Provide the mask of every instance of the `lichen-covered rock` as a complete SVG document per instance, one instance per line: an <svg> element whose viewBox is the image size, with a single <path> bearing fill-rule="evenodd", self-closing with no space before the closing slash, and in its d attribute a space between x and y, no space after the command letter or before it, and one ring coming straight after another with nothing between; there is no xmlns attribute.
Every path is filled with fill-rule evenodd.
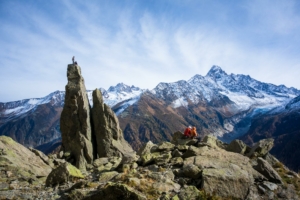
<svg viewBox="0 0 300 200"><path fill-rule="evenodd" d="M41 158L31 151L22 145L16 142L12 138L5 136L0 136L0 148L2 153L0 155L0 166L4 169L8 170L13 171L14 175L28 178L32 177L36 177L47 176L51 171L51 167L44 162Z"/></svg>
<svg viewBox="0 0 300 200"><path fill-rule="evenodd" d="M161 153L159 152L153 152L155 153L150 153L142 155L141 157L142 165L144 166L149 164L153 162L154 162L155 159L161 155Z"/></svg>
<svg viewBox="0 0 300 200"><path fill-rule="evenodd" d="M192 164L187 164L189 165L184 165L183 168L183 172L185 176L190 178L195 179L199 178L201 175L201 170L196 166Z"/></svg>
<svg viewBox="0 0 300 200"><path fill-rule="evenodd" d="M212 147L218 147L217 142L217 138L214 136L210 135L206 135L203 139L203 141L202 142L207 144Z"/></svg>
<svg viewBox="0 0 300 200"><path fill-rule="evenodd" d="M99 190L89 195L82 200L95 200L99 199L112 200L121 200L119 199L126 200L145 200L147 199L143 194L124 184L116 183L109 183L101 190Z"/></svg>
<svg viewBox="0 0 300 200"><path fill-rule="evenodd" d="M273 191L278 189L278 186L275 184L271 182L265 181L263 181L262 184L263 187L269 190Z"/></svg>
<svg viewBox="0 0 300 200"><path fill-rule="evenodd" d="M172 153L172 157L182 157L183 154L177 149L175 149Z"/></svg>
<svg viewBox="0 0 300 200"><path fill-rule="evenodd" d="M151 142L153 141L149 141L146 143L138 150L137 155L141 156L142 155L146 154L151 153L151 149L155 146L158 146L156 145Z"/></svg>
<svg viewBox="0 0 300 200"><path fill-rule="evenodd" d="M158 172L160 171L149 173L148 176L149 177L155 180L160 181L164 181L166 179L174 180L175 176L173 172L170 170L165 170L167 171Z"/></svg>
<svg viewBox="0 0 300 200"><path fill-rule="evenodd" d="M175 145L169 142L160 142L162 143L158 144L158 146L157 150L160 151L172 151L174 149Z"/></svg>
<svg viewBox="0 0 300 200"><path fill-rule="evenodd" d="M183 159L180 157L175 157L170 160L170 165L174 166L179 167L183 165Z"/></svg>
<svg viewBox="0 0 300 200"><path fill-rule="evenodd" d="M179 151L186 152L184 151L188 150L189 146L187 145L177 145L176 147Z"/></svg>
<svg viewBox="0 0 300 200"><path fill-rule="evenodd" d="M178 139L177 143L180 145L186 145L191 146L189 145L194 145L199 141L196 139L191 139L187 138L189 139Z"/></svg>
<svg viewBox="0 0 300 200"><path fill-rule="evenodd" d="M167 193L171 191L176 191L178 192L181 187L180 185L168 179L164 179L163 181L156 182L152 184L152 187L156 190L160 192L165 192Z"/></svg>
<svg viewBox="0 0 300 200"><path fill-rule="evenodd" d="M178 131L174 133L172 139L172 141L170 141L174 144L178 144L178 139L182 139L183 137L183 133L179 131Z"/></svg>
<svg viewBox="0 0 300 200"><path fill-rule="evenodd" d="M99 175L99 182L107 182L109 181L119 174L119 173L115 171L110 171L112 172L104 172Z"/></svg>
<svg viewBox="0 0 300 200"><path fill-rule="evenodd" d="M245 199L250 186L254 183L254 171L249 161L249 158L240 154L229 152L224 150L220 148L213 148L205 151L199 156L189 157L184 160L184 166L189 165L194 165L198 167L202 172L202 186L205 192L212 194L214 193L219 196L224 197L232 197Z"/></svg>
<svg viewBox="0 0 300 200"><path fill-rule="evenodd" d="M272 166L273 166L281 161L279 161L279 160L269 153L267 153L264 157L265 160Z"/></svg>
<svg viewBox="0 0 300 200"><path fill-rule="evenodd" d="M67 72L68 82L66 86L66 92L63 111L62 112L60 122L60 127L62 135L62 148L64 152L70 152L72 157L75 159L73 164L80 169L85 170L87 164L91 164L93 159L92 133L91 125L90 120L90 107L87 95L83 77L81 75L81 68L77 65L69 64Z"/></svg>
<svg viewBox="0 0 300 200"><path fill-rule="evenodd" d="M246 150L246 146L244 142L240 140L234 140L227 146L226 150L232 152L243 154L244 154Z"/></svg>
<svg viewBox="0 0 300 200"><path fill-rule="evenodd" d="M187 186L183 188L182 188L177 198L176 197L171 200L178 200L176 199L184 200L196 200L200 199L198 200L206 199L204 194L198 190L195 186Z"/></svg>
<svg viewBox="0 0 300 200"><path fill-rule="evenodd" d="M98 172L105 172L115 170L120 166L122 159L123 158L117 157L111 157L107 158L106 157L102 158L99 158L95 160L93 164L97 168Z"/></svg>
<svg viewBox="0 0 300 200"><path fill-rule="evenodd" d="M256 170L266 177L269 181L276 183L278 183L282 184L282 180L278 173L277 173L267 161L262 158L259 157L257 160L257 164L258 165L254 166L255 171Z"/></svg>
<svg viewBox="0 0 300 200"><path fill-rule="evenodd" d="M113 156L124 157L128 157L126 158L132 157L132 161L136 159L136 154L131 147L124 138L122 130L120 128L118 119L115 114L110 107L104 104L101 92L97 89L93 91L93 101L92 116L97 146L97 153L99 157L108 157ZM125 162L122 164L126 164ZM126 159L129 160L131 159Z"/></svg>
<svg viewBox="0 0 300 200"><path fill-rule="evenodd" d="M103 158L99 158L95 160L94 160L93 164L95 167L99 167L108 163L109 163L109 158L107 157L101 157Z"/></svg>
<svg viewBox="0 0 300 200"><path fill-rule="evenodd" d="M228 146L228 144L224 142L220 141L222 140L217 139L216 141L216 145L220 148L225 150Z"/></svg>
<svg viewBox="0 0 300 200"><path fill-rule="evenodd" d="M233 168L208 169L203 169L202 174L202 181L203 189L208 193L217 195L221 197L232 197L241 199L245 199L248 193L248 191L250 187L253 183L254 182L252 177L244 170L236 166L231 167Z"/></svg>
<svg viewBox="0 0 300 200"><path fill-rule="evenodd" d="M164 165L168 163L172 157L171 152L164 152L159 155L153 158L155 163L158 165Z"/></svg>
<svg viewBox="0 0 300 200"><path fill-rule="evenodd" d="M265 139L261 140L254 145L251 149L249 153L246 155L250 157L256 156L254 157L263 157L271 150L274 145L274 139L270 138L269 139Z"/></svg>
<svg viewBox="0 0 300 200"><path fill-rule="evenodd" d="M38 150L31 148L28 149L31 150L35 155L40 157L44 162L45 163L48 165L50 165L52 168L51 164L52 164L49 159L48 156L47 156L42 152Z"/></svg>
<svg viewBox="0 0 300 200"><path fill-rule="evenodd" d="M50 187L68 182L69 180L80 179L84 178L84 177L79 169L69 163L65 162L67 163L62 164L58 167L52 170L52 171L48 176L46 180L46 186Z"/></svg>
<svg viewBox="0 0 300 200"><path fill-rule="evenodd" d="M190 146L188 150L184 153L182 157L184 158L188 158L189 157L201 155L203 152L208 151L208 147L206 146L200 147Z"/></svg>

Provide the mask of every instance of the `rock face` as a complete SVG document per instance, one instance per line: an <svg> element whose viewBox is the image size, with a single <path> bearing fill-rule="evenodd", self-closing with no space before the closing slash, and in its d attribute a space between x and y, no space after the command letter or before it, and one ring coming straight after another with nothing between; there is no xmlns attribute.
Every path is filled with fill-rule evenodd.
<svg viewBox="0 0 300 200"><path fill-rule="evenodd" d="M122 130L120 128L118 119L115 114L110 107L104 104L101 92L97 89L93 91L93 101L92 116L94 129L96 138L97 146L97 153L99 157L104 157L117 156L124 157L128 159L135 157L135 153L132 148L127 142L124 138Z"/></svg>
<svg viewBox="0 0 300 200"><path fill-rule="evenodd" d="M83 78L81 75L81 70L79 66L71 64L69 64L67 72L68 82L66 86L65 104L61 116L60 127L62 134L62 149L66 152L70 152L72 157L75 159L74 162L75 166L81 169L85 169L87 164L92 163L93 157L92 135L90 119L90 107L87 96Z"/></svg>
<svg viewBox="0 0 300 200"><path fill-rule="evenodd" d="M227 146L226 150L229 151L237 153L244 154L246 150L246 145L240 140L234 140Z"/></svg>
<svg viewBox="0 0 300 200"><path fill-rule="evenodd" d="M14 170L18 171L16 173L20 174L20 176L29 177L36 176L40 177L43 176L47 176L51 171L51 167L45 163L42 159L33 152L28 149L20 144L16 142L9 137L4 136L0 136L0 166L8 169L12 171Z"/></svg>
<svg viewBox="0 0 300 200"><path fill-rule="evenodd" d="M258 164L255 167L254 165L254 169L255 169L262 174L271 181L275 183L284 183L279 175L272 167L267 161L261 158L258 158L257 161Z"/></svg>
<svg viewBox="0 0 300 200"><path fill-rule="evenodd" d="M250 157L254 156L258 156L260 157L264 156L271 150L274 145L274 139L270 138L271 139L265 139L261 140L254 145L251 149L251 150L248 155Z"/></svg>
<svg viewBox="0 0 300 200"><path fill-rule="evenodd" d="M46 186L54 186L65 183L72 179L80 179L84 178L84 177L79 170L70 164L69 163L65 163L56 168L51 172L47 178L46 182Z"/></svg>

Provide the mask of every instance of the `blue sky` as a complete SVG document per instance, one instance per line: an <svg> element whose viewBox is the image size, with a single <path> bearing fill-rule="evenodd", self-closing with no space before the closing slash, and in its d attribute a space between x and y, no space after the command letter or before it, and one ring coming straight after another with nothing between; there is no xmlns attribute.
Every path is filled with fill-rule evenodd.
<svg viewBox="0 0 300 200"><path fill-rule="evenodd" d="M47 0L0 0L0 102L4 102L36 97L42 97L56 90L63 90L67 83L66 72L67 66L71 61L73 54L81 67L87 89L93 89L101 87L105 89L120 82L130 85L134 85L146 89L152 89L160 82L172 82L180 80L187 80L196 74L206 75L212 65L220 65L227 73L242 74L247 74L258 80L278 85L282 84L300 89L300 1L286 0L213 1L209 0L93 0L86 1Z"/></svg>

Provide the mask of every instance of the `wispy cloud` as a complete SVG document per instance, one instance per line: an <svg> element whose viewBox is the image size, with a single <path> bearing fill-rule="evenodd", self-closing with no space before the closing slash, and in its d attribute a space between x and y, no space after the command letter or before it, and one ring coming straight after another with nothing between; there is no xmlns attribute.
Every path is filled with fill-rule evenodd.
<svg viewBox="0 0 300 200"><path fill-rule="evenodd" d="M192 0L190 1L154 1L151 5L137 1L90 1L86 2L74 1L53 1L47 6L43 6L36 2L26 4L21 1L14 3L3 3L2 9L11 9L0 14L1 25L0 30L0 64L1 68L0 79L0 85L5 86L0 92L0 101L8 101L26 98L44 96L55 90L63 90L66 83L66 65L71 62L71 57L75 55L82 70L87 89L93 89L100 86L106 88L119 82L151 89L161 82L171 82L183 79L187 79L196 74L205 75L212 65L217 64L229 73L241 73L250 75L258 80L300 88L298 78L300 74L299 53L300 36L299 31L299 3L295 1L247 1L242 3L228 4L218 0L216 4L210 4Z"/></svg>

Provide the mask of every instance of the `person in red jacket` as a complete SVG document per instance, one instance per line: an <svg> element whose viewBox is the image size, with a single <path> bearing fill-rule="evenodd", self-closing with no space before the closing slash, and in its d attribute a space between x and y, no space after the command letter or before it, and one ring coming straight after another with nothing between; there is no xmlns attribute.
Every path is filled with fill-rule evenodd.
<svg viewBox="0 0 300 200"><path fill-rule="evenodd" d="M196 131L196 127L194 127L196 126L192 127L190 134L190 137L193 139L197 137L198 135Z"/></svg>
<svg viewBox="0 0 300 200"><path fill-rule="evenodd" d="M184 132L184 138L190 138L191 136L191 126L190 126L186 128Z"/></svg>

